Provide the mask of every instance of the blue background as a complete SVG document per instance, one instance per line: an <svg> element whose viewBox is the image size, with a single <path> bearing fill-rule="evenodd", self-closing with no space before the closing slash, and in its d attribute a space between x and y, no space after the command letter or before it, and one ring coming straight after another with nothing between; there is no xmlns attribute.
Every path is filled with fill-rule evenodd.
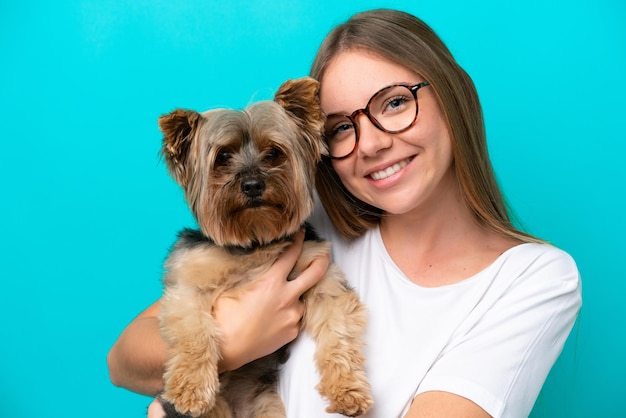
<svg viewBox="0 0 626 418"><path fill-rule="evenodd" d="M381 6L400 8L420 16L438 32L475 81L484 107L490 150L503 189L523 227L570 252L576 259L583 277L584 305L580 318L534 409L533 417L626 417L626 306L624 173L626 100L626 7L622 0L507 1L363 1L338 3L334 0L304 2L258 1L27 1L2 1L0 8L0 278L0 417L143 417L149 399L110 385L105 360L108 349L131 318L160 295L160 267L177 230L193 223L179 191L157 156L161 137L155 120L177 106L203 110L215 106L242 107L251 101L268 98L283 80L306 75L315 50L329 29L356 11Z"/></svg>

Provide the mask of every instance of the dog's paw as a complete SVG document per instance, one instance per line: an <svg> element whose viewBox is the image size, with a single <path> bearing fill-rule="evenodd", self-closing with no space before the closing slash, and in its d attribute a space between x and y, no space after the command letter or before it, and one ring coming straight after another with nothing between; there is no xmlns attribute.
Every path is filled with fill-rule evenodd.
<svg viewBox="0 0 626 418"><path fill-rule="evenodd" d="M368 390L364 390L352 388L345 388L338 391L331 396L329 396L330 404L326 410L329 413L339 413L345 416L356 417L364 414L373 406L373 400Z"/></svg>

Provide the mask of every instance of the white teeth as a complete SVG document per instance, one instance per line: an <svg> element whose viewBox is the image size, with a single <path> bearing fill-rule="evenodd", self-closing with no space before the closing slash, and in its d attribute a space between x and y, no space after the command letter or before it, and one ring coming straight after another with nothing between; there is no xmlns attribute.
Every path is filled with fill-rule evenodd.
<svg viewBox="0 0 626 418"><path fill-rule="evenodd" d="M396 173L406 166L407 166L411 159L406 159L387 168L387 169L376 172L371 173L370 176L375 180L381 180L390 176Z"/></svg>

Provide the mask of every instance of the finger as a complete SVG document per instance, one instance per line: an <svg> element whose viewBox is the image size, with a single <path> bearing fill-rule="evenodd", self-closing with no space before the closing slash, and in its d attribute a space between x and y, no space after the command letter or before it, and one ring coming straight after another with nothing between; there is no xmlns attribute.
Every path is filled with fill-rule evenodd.
<svg viewBox="0 0 626 418"><path fill-rule="evenodd" d="M149 406L148 411L148 418L164 418L166 415L164 410L160 402L155 398Z"/></svg>
<svg viewBox="0 0 626 418"><path fill-rule="evenodd" d="M294 236L294 243L289 246L285 251L274 263L271 268L273 274L272 276L282 281L286 278L293 269L295 264L301 253L304 240L304 231L298 231Z"/></svg>
<svg viewBox="0 0 626 418"><path fill-rule="evenodd" d="M296 296L300 296L320 281L325 275L328 269L330 262L330 256L327 252L324 256L317 257L313 261L302 273L289 283L292 288L292 290Z"/></svg>

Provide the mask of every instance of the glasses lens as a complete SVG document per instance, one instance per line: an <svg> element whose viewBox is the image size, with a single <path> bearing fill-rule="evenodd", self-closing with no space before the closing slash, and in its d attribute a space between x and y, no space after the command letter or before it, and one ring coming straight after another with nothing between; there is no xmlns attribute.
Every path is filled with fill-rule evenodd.
<svg viewBox="0 0 626 418"><path fill-rule="evenodd" d="M377 128L389 133L399 133L411 127L416 119L417 113L416 95L408 86L396 85L384 88L375 94L370 100L366 109L361 109L354 112L352 118L357 117L359 113L366 115ZM342 158L348 156L355 148L357 137L357 128L350 117L338 114L328 115L325 127L325 137L329 146L330 156L336 158Z"/></svg>
<svg viewBox="0 0 626 418"><path fill-rule="evenodd" d="M339 115L332 115L327 118L325 129L325 135L328 145L330 154L332 157L339 158L343 157L351 153L354 148L356 140L356 133L355 128L351 120L347 116Z"/></svg>
<svg viewBox="0 0 626 418"><path fill-rule="evenodd" d="M369 110L371 115L381 126L385 130L390 132L401 131L411 126L416 118L417 110L416 100L413 94L409 88L404 86L392 86L378 92L371 100L369 106Z"/></svg>

